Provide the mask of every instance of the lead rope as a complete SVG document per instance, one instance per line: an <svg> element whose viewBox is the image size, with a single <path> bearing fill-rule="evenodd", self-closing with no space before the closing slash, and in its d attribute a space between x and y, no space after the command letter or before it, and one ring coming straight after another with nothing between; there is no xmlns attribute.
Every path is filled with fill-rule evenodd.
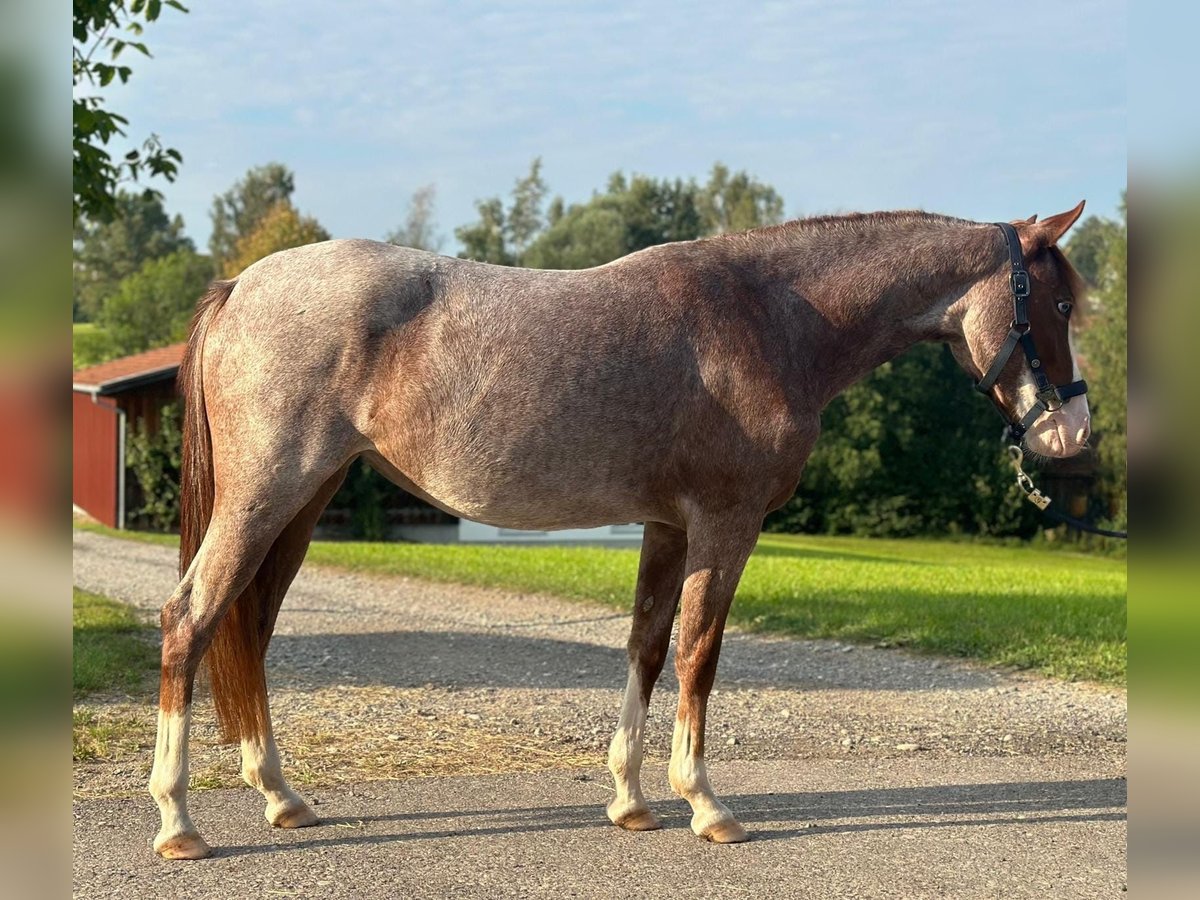
<svg viewBox="0 0 1200 900"><path fill-rule="evenodd" d="M1034 484L1031 478L1023 469L1024 453L1018 445L1008 445L1007 451L1016 473L1017 484L1030 502L1049 518L1056 520L1084 532L1119 539L1127 539L1127 532L1117 531L1099 528L1083 521L1049 508L1052 503L1051 498L1041 492Z"/></svg>

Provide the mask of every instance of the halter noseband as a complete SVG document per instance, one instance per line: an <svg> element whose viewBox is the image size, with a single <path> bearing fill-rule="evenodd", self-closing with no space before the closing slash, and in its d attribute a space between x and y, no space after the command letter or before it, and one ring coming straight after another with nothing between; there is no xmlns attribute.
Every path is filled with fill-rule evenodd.
<svg viewBox="0 0 1200 900"><path fill-rule="evenodd" d="M1080 380L1061 386L1054 386L1044 373L1042 361L1037 352L1027 311L1027 301L1031 292L1030 276L1025 268L1019 239L1015 229L1010 223L994 223L1002 230L1008 248L1011 265L1010 281L1014 305L1014 318L1009 333L987 372L975 386L980 393L989 394L1018 345L1022 346L1036 385L1036 401L1031 409L1018 420L1012 420L998 401L991 398L1006 421L1012 440L1018 443L1042 414L1057 410L1072 397L1087 393L1086 381Z"/></svg>

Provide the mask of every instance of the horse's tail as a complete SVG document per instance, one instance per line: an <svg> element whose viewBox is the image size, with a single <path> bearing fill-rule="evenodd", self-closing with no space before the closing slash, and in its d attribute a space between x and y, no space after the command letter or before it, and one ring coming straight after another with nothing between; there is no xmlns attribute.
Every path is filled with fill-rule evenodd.
<svg viewBox="0 0 1200 900"><path fill-rule="evenodd" d="M235 286L236 281L216 281L198 303L191 325L187 346L178 374L178 391L185 403L181 463L179 576L184 576L196 555L206 533L213 512L214 482L211 439L203 390L202 369L203 347L211 321L220 312Z"/></svg>
<svg viewBox="0 0 1200 900"><path fill-rule="evenodd" d="M179 391L185 403L181 468L180 519L180 578L184 577L201 547L213 514L215 488L211 438L203 388L203 350L209 328L235 288L236 281L216 281L199 301L179 374ZM260 617L258 597L254 582L235 600L217 626L207 656L213 700L223 737L228 741L263 733L266 725L265 682L259 623Z"/></svg>

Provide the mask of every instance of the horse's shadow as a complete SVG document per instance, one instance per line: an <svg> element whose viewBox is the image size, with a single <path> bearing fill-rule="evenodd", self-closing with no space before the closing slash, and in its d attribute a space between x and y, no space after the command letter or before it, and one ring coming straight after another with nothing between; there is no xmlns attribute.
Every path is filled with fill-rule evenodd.
<svg viewBox="0 0 1200 900"><path fill-rule="evenodd" d="M486 631L397 631L338 634L277 635L272 639L268 665L268 678L282 676L288 686L315 689L345 682L353 674L356 683L400 688L443 687L453 688L512 687L543 690L608 688L615 691L623 687L627 658L626 649L526 633L520 627ZM742 634L729 634L725 641L720 679L723 686L789 687L808 690L878 688L876 669L844 654L827 652L825 645L764 641ZM914 662L910 665L920 678L896 679L887 685L889 690L984 689L998 683L997 674L955 666L936 668ZM675 687L672 650L660 686L670 691Z"/></svg>
<svg viewBox="0 0 1200 900"><path fill-rule="evenodd" d="M1084 780L937 786L815 793L797 792L734 795L722 797L748 827L754 842L827 834L960 827L1122 821L1126 820L1127 785L1122 777ZM268 845L225 846L217 852L221 857L322 847L374 845L464 837L502 836L517 833L551 833L609 826L601 802L577 805L550 805L489 810L427 810L378 815L344 815L324 819L322 825L337 827L342 833L331 837L323 828L297 833L294 839ZM666 829L687 828L691 812L684 800L672 799L651 801ZM373 826L403 825L380 834Z"/></svg>

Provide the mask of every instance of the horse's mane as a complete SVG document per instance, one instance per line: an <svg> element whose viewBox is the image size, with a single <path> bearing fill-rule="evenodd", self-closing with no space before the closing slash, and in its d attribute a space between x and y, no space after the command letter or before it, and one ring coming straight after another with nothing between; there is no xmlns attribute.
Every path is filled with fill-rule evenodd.
<svg viewBox="0 0 1200 900"><path fill-rule="evenodd" d="M981 223L920 210L901 210L862 213L828 214L796 219L744 231L722 233L701 240L733 247L751 248L767 246L792 246L814 238L860 235L880 231L900 235L947 228L980 227Z"/></svg>
<svg viewBox="0 0 1200 900"><path fill-rule="evenodd" d="M837 214L826 214L790 220L780 223L739 232L729 232L714 236L713 240L730 239L760 235L766 237L788 236L799 233L813 233L841 231L850 232L859 232L878 227L899 227L923 225L936 226L963 226L981 224L969 220L917 210L896 210L898 211L856 212Z"/></svg>

